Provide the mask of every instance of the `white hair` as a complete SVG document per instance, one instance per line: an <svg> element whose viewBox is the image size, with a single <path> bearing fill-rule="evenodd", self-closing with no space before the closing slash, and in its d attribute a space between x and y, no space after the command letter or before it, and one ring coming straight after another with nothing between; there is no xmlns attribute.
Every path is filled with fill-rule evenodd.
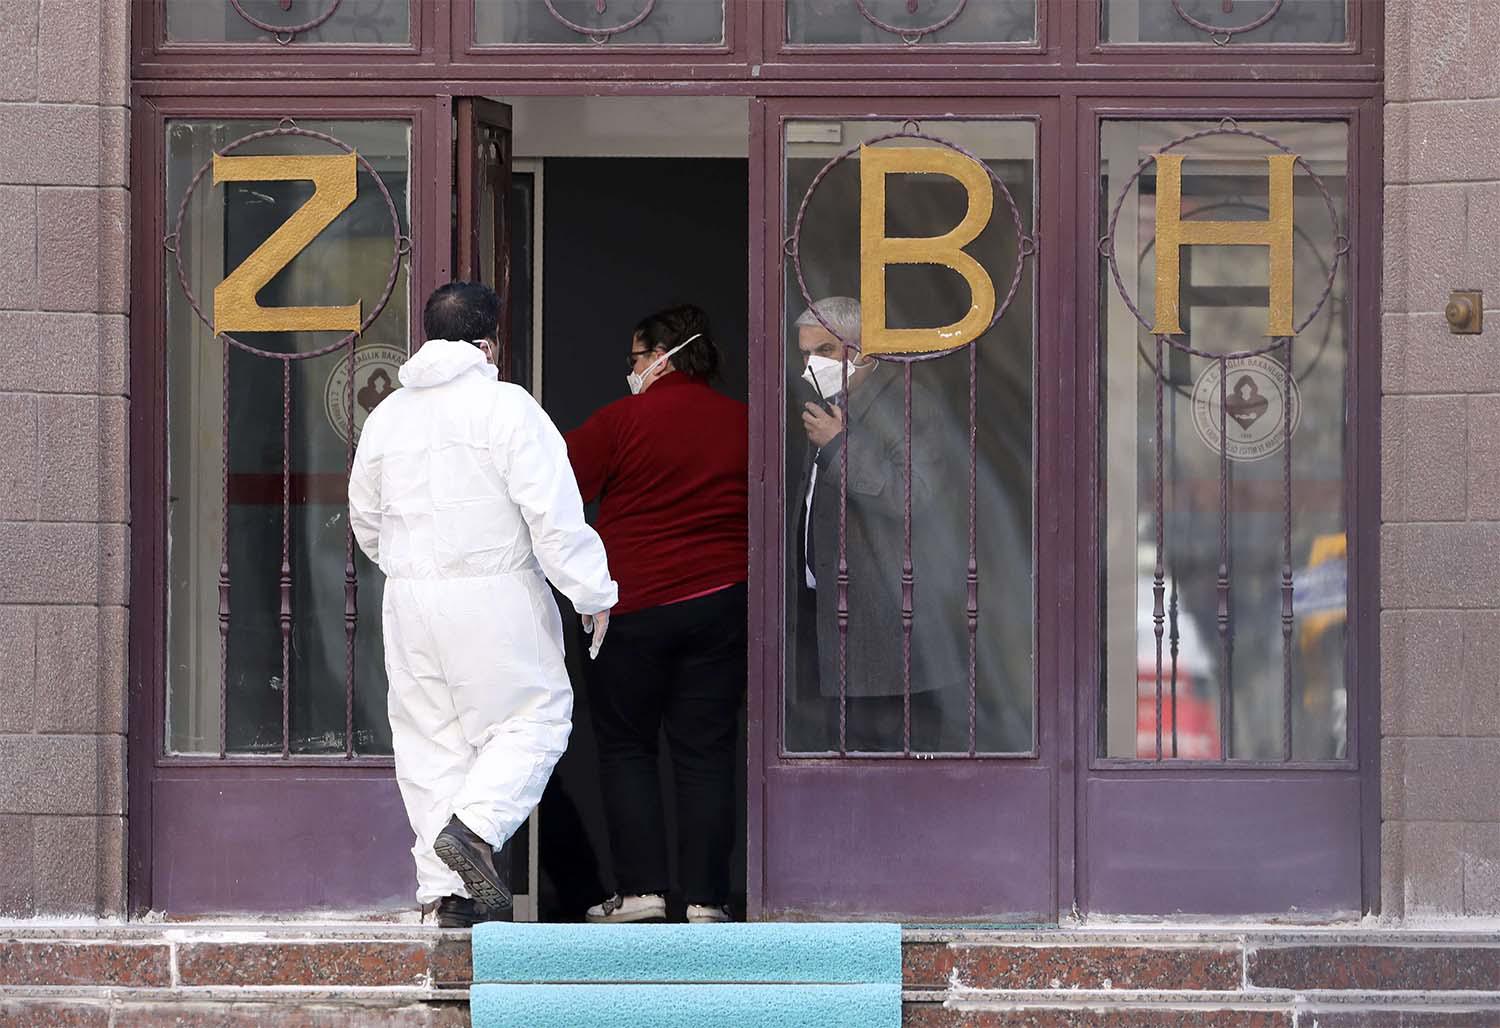
<svg viewBox="0 0 1500 1028"><path fill-rule="evenodd" d="M859 300L849 297L829 297L815 302L812 307L798 317L795 324L798 328L816 326L829 328L844 342L857 348L861 338L861 306Z"/></svg>

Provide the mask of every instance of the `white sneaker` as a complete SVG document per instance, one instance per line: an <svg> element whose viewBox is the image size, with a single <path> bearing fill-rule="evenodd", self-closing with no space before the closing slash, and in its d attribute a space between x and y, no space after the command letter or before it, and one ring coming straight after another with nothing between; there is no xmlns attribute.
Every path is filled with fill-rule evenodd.
<svg viewBox="0 0 1500 1028"><path fill-rule="evenodd" d="M728 907L722 906L688 905L686 917L689 924L699 924L725 923L731 920Z"/></svg>
<svg viewBox="0 0 1500 1028"><path fill-rule="evenodd" d="M617 894L588 909L584 919L590 924L615 924L665 921L666 906L664 897L659 894L624 896Z"/></svg>

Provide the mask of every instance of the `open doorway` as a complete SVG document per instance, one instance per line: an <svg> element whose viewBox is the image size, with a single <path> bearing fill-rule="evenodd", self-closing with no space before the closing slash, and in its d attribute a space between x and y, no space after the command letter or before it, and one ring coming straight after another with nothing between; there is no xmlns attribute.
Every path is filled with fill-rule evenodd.
<svg viewBox="0 0 1500 1028"><path fill-rule="evenodd" d="M624 369L632 328L643 316L676 304L693 303L707 312L723 362L715 388L743 402L748 394L748 101L736 98L668 97L504 97L511 110L510 227L510 377L533 391L563 433L579 427L592 413L627 394ZM542 920L579 920L585 908L615 891L587 685L582 673L585 638L570 619L569 667L575 693L574 729L568 752L560 763L528 835L513 850L513 875L527 876L517 892L531 895L530 915ZM745 901L745 736L742 710L737 751L737 841L731 867L733 913L743 918ZM665 804L671 856L679 829L669 791ZM672 787L666 739L661 740L663 789ZM682 896L668 897L668 919L682 919Z"/></svg>

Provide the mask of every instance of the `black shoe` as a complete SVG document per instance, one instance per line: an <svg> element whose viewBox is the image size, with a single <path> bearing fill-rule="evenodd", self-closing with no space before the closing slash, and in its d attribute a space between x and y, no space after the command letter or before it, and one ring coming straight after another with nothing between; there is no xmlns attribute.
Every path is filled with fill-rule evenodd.
<svg viewBox="0 0 1500 1028"><path fill-rule="evenodd" d="M487 905L466 897L450 895L438 900L436 911L438 928L463 929L471 928L478 924L498 920L503 912L495 910Z"/></svg>
<svg viewBox="0 0 1500 1028"><path fill-rule="evenodd" d="M455 815L435 840L434 849L438 857L462 879L467 890L473 898L500 913L512 907L512 897L509 889L494 865L493 852L488 843L472 831Z"/></svg>

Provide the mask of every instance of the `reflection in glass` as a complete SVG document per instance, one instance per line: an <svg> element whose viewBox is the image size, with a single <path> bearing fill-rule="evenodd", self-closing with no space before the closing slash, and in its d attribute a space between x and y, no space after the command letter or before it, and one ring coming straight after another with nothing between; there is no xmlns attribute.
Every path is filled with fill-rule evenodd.
<svg viewBox="0 0 1500 1028"><path fill-rule="evenodd" d="M550 9L546 0L474 0L475 40L480 45L569 45L592 46L602 43L629 45L721 45L726 41L723 0L655 0L647 13L648 0L550 0ZM614 31L627 25L632 26L621 32Z"/></svg>
<svg viewBox="0 0 1500 1028"><path fill-rule="evenodd" d="M1181 758L1282 760L1284 700L1282 623L1284 407L1284 350L1228 364L1228 405L1221 403L1219 362L1163 346L1162 469L1165 605L1162 721L1164 758ZM1292 756L1298 760L1335 760L1346 753L1344 637L1347 604L1344 588L1347 328L1344 265L1321 312L1293 341L1292 562L1294 577ZM1111 758L1156 758L1156 651L1153 586L1156 548L1156 339L1129 311L1103 266L1101 401L1103 410L1105 674L1100 752ZM1181 247L1180 310L1185 342L1212 355L1267 346L1268 252L1263 246L1199 246ZM1242 136L1212 135L1173 149L1182 156L1183 221L1264 221L1268 215L1268 143ZM1294 177L1294 321L1304 321L1327 286L1338 232L1311 177L1300 167ZM1149 325L1154 323L1157 164L1125 196L1113 242L1123 280ZM1214 122L1113 121L1102 128L1100 197L1105 221L1140 162L1182 135L1214 128ZM1327 188L1343 225L1347 161L1344 123L1245 123L1301 155ZM1231 657L1226 666L1219 626L1220 450L1227 436ZM1227 754L1220 738L1221 696L1234 696Z"/></svg>
<svg viewBox="0 0 1500 1028"><path fill-rule="evenodd" d="M168 751L218 754L220 714L219 570L224 533L225 432L228 437L230 628L228 635L226 737L229 753L282 752L282 666L279 587L282 533L282 361L230 350L228 412L224 411L224 347L190 310L174 273L168 273L168 446L170 502L168 528ZM289 526L292 599L290 735L293 754L345 752L346 646L345 613L347 349L291 364L291 522ZM355 202L259 293L263 306L340 305L359 299L367 313L382 293L391 265L393 244L389 210L362 168ZM206 176L194 193L181 239L189 282L210 318L214 287L309 198L309 182L242 182L216 186ZM381 577L355 548L359 615L355 640L354 749L361 754L390 753L380 626ZM407 351L407 283L403 271L382 314L358 342L355 370L355 425L395 387L395 371ZM375 168L393 197L406 234L410 127L403 121L302 123L351 145ZM276 127L273 121L174 121L168 126L166 210L175 212L192 175L217 151L244 135ZM273 353L308 352L338 340L332 333L246 334L237 338ZM237 148L233 155L331 153L326 143L282 135Z"/></svg>
<svg viewBox="0 0 1500 1028"><path fill-rule="evenodd" d="M788 654L784 700L784 748L791 753L839 752L842 679L844 743L849 752L902 753L907 743L906 657L902 616L905 509L911 504L913 607L910 683L910 749L917 752L1022 753L1033 747L1033 299L1029 270L1007 315L972 346L910 367L910 435L905 365L888 362L851 369L846 403L830 396L843 388L842 347L806 310L788 260L784 330L788 357L786 564ZM813 299L846 298L818 308L844 339L853 336L860 286L860 169L853 156L825 176L809 204L799 239L804 273ZM957 143L987 162L1014 195L1025 233L1031 232L1034 189L1034 127L1027 121L931 121L923 130ZM929 265L892 265L887 271L887 324L893 328L939 327L960 320L971 302L968 285L950 269ZM962 184L945 176L899 174L887 179L887 235L938 236L959 223L969 202ZM814 177L831 157L858 142L896 131L896 122L792 122L786 152L786 236ZM1015 228L997 188L993 218L967 251L980 262L1003 300L1019 257ZM970 691L968 614L970 457L976 481L978 609L974 692ZM838 616L839 519L846 439L848 472L845 542L849 575L847 666L842 663ZM821 395L820 411L846 410L849 432L821 446L813 442L802 415ZM977 447L970 449L970 371L977 372ZM810 355L819 386L801 378ZM905 469L909 437L912 471L909 497Z"/></svg>
<svg viewBox="0 0 1500 1028"><path fill-rule="evenodd" d="M410 43L410 0L239 0L239 5L248 19L235 10L229 0L165 0L167 39L171 42L274 44L287 39L255 24L292 28L319 20L317 26L295 33L292 44L402 45Z"/></svg>
<svg viewBox="0 0 1500 1028"><path fill-rule="evenodd" d="M863 14L856 0L790 0L787 6L787 42L802 45L901 45L919 40L921 44L1033 43L1037 38L1035 0L906 0L864 0ZM941 25L936 31L926 32L928 28Z"/></svg>
<svg viewBox="0 0 1500 1028"><path fill-rule="evenodd" d="M1341 44L1347 40L1347 0L1179 0L1180 14L1171 0L1103 0L1101 19L1101 40L1110 43L1183 43L1214 44L1213 34L1200 26L1212 26L1221 31L1217 41L1231 46L1242 44ZM1249 31L1234 31L1254 25Z"/></svg>

